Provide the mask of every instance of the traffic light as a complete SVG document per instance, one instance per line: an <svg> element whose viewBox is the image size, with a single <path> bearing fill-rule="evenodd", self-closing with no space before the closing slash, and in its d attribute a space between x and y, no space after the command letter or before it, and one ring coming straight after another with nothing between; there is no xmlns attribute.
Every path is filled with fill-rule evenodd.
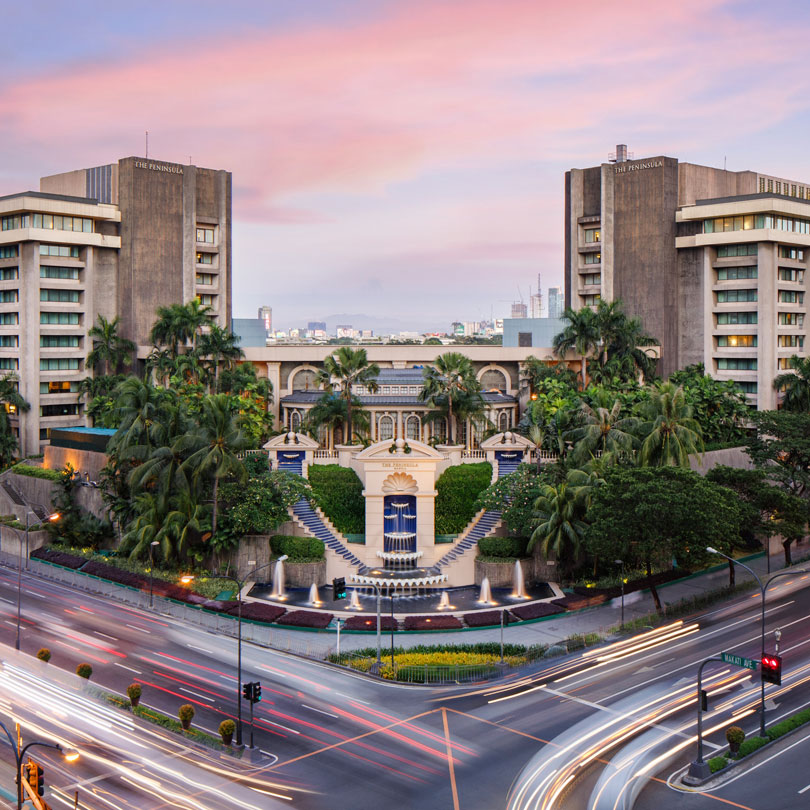
<svg viewBox="0 0 810 810"><path fill-rule="evenodd" d="M243 684L243 697L245 700L252 701L253 695L253 688L254 684L252 682L248 682Z"/></svg>
<svg viewBox="0 0 810 810"><path fill-rule="evenodd" d="M761 660L761 677L763 681L779 685L781 685L782 667L782 657L778 655L766 653Z"/></svg>
<svg viewBox="0 0 810 810"><path fill-rule="evenodd" d="M30 758L24 768L24 777L33 791L40 796L44 795L45 786L43 768Z"/></svg>
<svg viewBox="0 0 810 810"><path fill-rule="evenodd" d="M337 601L338 600L345 599L347 595L345 578L341 577L342 578L334 578L332 583L333 591L333 600Z"/></svg>
<svg viewBox="0 0 810 810"><path fill-rule="evenodd" d="M255 682L253 692L253 702L260 702L262 698L262 688L260 682Z"/></svg>
<svg viewBox="0 0 810 810"><path fill-rule="evenodd" d="M701 709L704 713L708 711L708 694L706 690L701 689L700 692Z"/></svg>

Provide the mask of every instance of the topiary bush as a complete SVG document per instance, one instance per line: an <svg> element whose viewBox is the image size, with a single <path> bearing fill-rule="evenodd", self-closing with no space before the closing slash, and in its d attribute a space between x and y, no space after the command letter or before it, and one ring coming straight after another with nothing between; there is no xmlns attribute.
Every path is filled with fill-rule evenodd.
<svg viewBox="0 0 810 810"><path fill-rule="evenodd" d="M523 537L485 537L478 540L478 554L483 557L506 558L515 559L526 556L527 550L528 539Z"/></svg>
<svg viewBox="0 0 810 810"><path fill-rule="evenodd" d="M226 719L221 722L218 729L222 739L222 743L225 745L231 745L234 732L236 727L234 721L230 719Z"/></svg>
<svg viewBox="0 0 810 810"><path fill-rule="evenodd" d="M42 647L36 654L36 657L40 660L46 663L50 661L51 657L51 651L47 648Z"/></svg>
<svg viewBox="0 0 810 810"><path fill-rule="evenodd" d="M738 752L741 745L745 738L745 733L743 729L738 726L731 726L726 730L725 734L731 753L736 755Z"/></svg>
<svg viewBox="0 0 810 810"><path fill-rule="evenodd" d="M492 467L489 462L474 464L463 464L449 467L438 479L436 483L437 496L435 502L435 533L440 534L459 534L476 514L475 504L478 497L489 485L492 477Z"/></svg>
<svg viewBox="0 0 810 810"><path fill-rule="evenodd" d="M80 677L86 680L89 680L92 674L92 668L88 663L82 663L77 666L76 670L76 674Z"/></svg>
<svg viewBox="0 0 810 810"><path fill-rule="evenodd" d="M133 708L138 706L142 693L142 688L140 684L136 683L132 683L127 688L127 694L133 707Z"/></svg>
<svg viewBox="0 0 810 810"><path fill-rule="evenodd" d="M192 704L182 704L177 712L183 729L187 731L196 712Z"/></svg>
<svg viewBox="0 0 810 810"><path fill-rule="evenodd" d="M282 535L273 535L270 540L271 548L274 554L281 556L287 554L291 562L320 560L324 558L324 543L317 538Z"/></svg>
<svg viewBox="0 0 810 810"><path fill-rule="evenodd" d="M308 469L308 479L312 489L313 499L339 532L347 534L365 534L365 501L362 495L363 485L356 473L350 468L344 468L337 465L311 465Z"/></svg>

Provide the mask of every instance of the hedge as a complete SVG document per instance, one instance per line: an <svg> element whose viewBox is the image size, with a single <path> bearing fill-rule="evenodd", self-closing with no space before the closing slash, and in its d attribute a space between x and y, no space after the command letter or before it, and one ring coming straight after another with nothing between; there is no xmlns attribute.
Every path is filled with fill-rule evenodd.
<svg viewBox="0 0 810 810"><path fill-rule="evenodd" d="M492 476L492 467L489 462L474 464L465 464L449 467L438 479L436 483L437 496L435 502L435 534L457 534L463 530L476 514L475 503L479 495L489 486Z"/></svg>
<svg viewBox="0 0 810 810"><path fill-rule="evenodd" d="M376 615L354 615L347 618L342 626L348 630L355 630L376 631ZM380 623L382 631L390 632L398 629L398 623L396 619L392 619L389 615L381 615L381 619Z"/></svg>
<svg viewBox="0 0 810 810"><path fill-rule="evenodd" d="M272 535L270 542L273 553L279 556L287 554L291 561L319 560L324 558L324 543L317 538L282 535Z"/></svg>
<svg viewBox="0 0 810 810"><path fill-rule="evenodd" d="M140 589L142 589L148 585L148 578L102 563L94 561L85 562L82 572L104 579L121 584ZM153 592L158 593L157 586ZM160 581L155 581L155 586Z"/></svg>
<svg viewBox="0 0 810 810"><path fill-rule="evenodd" d="M757 736L746 739L741 745L738 752L740 757L743 757L757 750L769 742L768 738Z"/></svg>
<svg viewBox="0 0 810 810"><path fill-rule="evenodd" d="M460 629L462 626L461 621L452 615L442 615L426 616L410 615L405 618L404 630L439 630Z"/></svg>
<svg viewBox="0 0 810 810"><path fill-rule="evenodd" d="M511 612L521 620L529 620L552 615L559 614L565 612L564 608L556 604L544 603L530 603L532 604L520 605L511 608Z"/></svg>
<svg viewBox="0 0 810 810"><path fill-rule="evenodd" d="M44 546L34 550L30 553L31 558L40 559L47 562L56 564L66 568L75 569L79 568L87 562L86 558L59 551Z"/></svg>
<svg viewBox="0 0 810 810"><path fill-rule="evenodd" d="M478 627L500 625L502 613L504 614L503 618L505 626L512 620L508 611L494 610L472 613L468 613L463 615L464 622L470 627Z"/></svg>
<svg viewBox="0 0 810 810"><path fill-rule="evenodd" d="M311 465L308 469L308 478L315 502L340 533L363 534L365 530L365 501L362 495L363 485L356 473L350 468L344 468L337 465Z"/></svg>
<svg viewBox="0 0 810 810"><path fill-rule="evenodd" d="M712 774L725 768L728 763L727 757L723 756L718 756L708 760L709 769Z"/></svg>
<svg viewBox="0 0 810 810"><path fill-rule="evenodd" d="M527 552L528 538L520 537L485 537L478 540L478 549L479 555L486 557L505 558L517 559L526 556Z"/></svg>
<svg viewBox="0 0 810 810"><path fill-rule="evenodd" d="M317 628L322 629L327 627L334 616L330 613L321 613L312 611L296 610L287 613L275 622L280 625Z"/></svg>
<svg viewBox="0 0 810 810"><path fill-rule="evenodd" d="M21 475L31 477L47 480L57 483L61 482L62 478L62 474L60 470L45 469L37 466L22 464L18 464L11 468L11 472Z"/></svg>
<svg viewBox="0 0 810 810"><path fill-rule="evenodd" d="M242 618L258 621L268 622L274 622L286 612L285 608L275 605L265 603L253 602L242 603L241 614ZM226 611L229 615L238 616L238 603L234 603L233 607Z"/></svg>

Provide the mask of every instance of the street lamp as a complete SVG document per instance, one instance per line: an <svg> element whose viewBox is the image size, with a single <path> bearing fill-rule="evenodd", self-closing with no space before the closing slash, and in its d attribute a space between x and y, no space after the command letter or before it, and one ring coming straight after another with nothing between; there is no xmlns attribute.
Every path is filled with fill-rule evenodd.
<svg viewBox="0 0 810 810"><path fill-rule="evenodd" d="M765 607L766 591L770 584L776 579L783 576L794 576L798 574L808 574L810 571L804 570L779 572L770 577L764 584L759 576L747 565L711 547L706 547L707 552L721 556L733 563L739 565L744 568L752 575L759 585L761 593L761 661L765 654ZM765 737L765 682L761 677L760 716L760 736Z"/></svg>
<svg viewBox="0 0 810 810"><path fill-rule="evenodd" d="M625 566L624 561L620 559L615 559L614 563L621 566L621 630L624 631L624 617L625 595Z"/></svg>
<svg viewBox="0 0 810 810"><path fill-rule="evenodd" d="M156 540L151 542L149 547L150 581L150 591L149 589L150 596L149 605L151 610L153 607L153 548L159 545L159 541Z"/></svg>
<svg viewBox="0 0 810 810"><path fill-rule="evenodd" d="M62 754L65 761L72 763L79 759L79 755L78 751L72 749L66 750L59 744L49 743L41 741L34 741L25 745L20 751L19 744L22 741L16 741L4 723L0 722L0 726L6 734L15 757L16 765L17 810L21 810L23 802L22 775L22 771L23 761L26 751L33 746L48 747L58 750Z"/></svg>
<svg viewBox="0 0 810 810"><path fill-rule="evenodd" d="M20 651L21 611L21 585L22 563L22 541L20 538L19 543L18 576L17 622L16 625L16 634L15 649ZM25 541L26 553L26 562L28 558L30 519L31 512L27 509L26 514ZM57 521L60 517L60 513L53 513L33 524L34 527L40 526L47 522L52 522ZM21 531L15 527L9 527L17 531Z"/></svg>

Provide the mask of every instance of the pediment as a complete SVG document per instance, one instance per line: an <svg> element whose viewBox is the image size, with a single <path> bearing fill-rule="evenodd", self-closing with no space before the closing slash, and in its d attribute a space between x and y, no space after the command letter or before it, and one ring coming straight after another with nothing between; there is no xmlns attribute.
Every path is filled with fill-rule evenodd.
<svg viewBox="0 0 810 810"><path fill-rule="evenodd" d="M299 433L287 432L273 437L263 445L263 449L268 450L315 450L320 448L320 444L305 434Z"/></svg>
<svg viewBox="0 0 810 810"><path fill-rule="evenodd" d="M355 457L359 460L384 460L395 459L402 460L431 459L440 460L444 458L443 454L432 447L420 441L397 439L396 441L388 439L371 445L363 450Z"/></svg>
<svg viewBox="0 0 810 810"><path fill-rule="evenodd" d="M484 450L495 451L519 448L522 450L536 448L535 444L525 437L515 432L507 431L495 435L487 439L483 440L480 444L480 449Z"/></svg>

